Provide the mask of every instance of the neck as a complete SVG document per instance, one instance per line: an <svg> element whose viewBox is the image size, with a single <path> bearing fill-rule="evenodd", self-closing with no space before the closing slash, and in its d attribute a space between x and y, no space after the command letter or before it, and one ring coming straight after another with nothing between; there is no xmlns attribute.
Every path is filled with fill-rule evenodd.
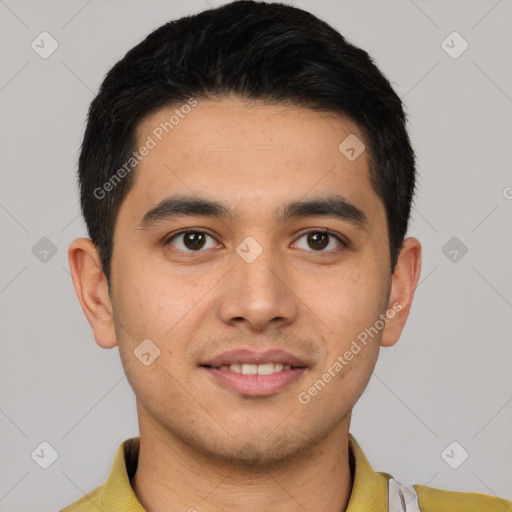
<svg viewBox="0 0 512 512"><path fill-rule="evenodd" d="M263 469L240 467L194 451L189 446L162 429L140 421L140 450L137 471L132 480L133 489L141 503L148 512L224 512L241 509L247 512L261 512L271 510L283 512L345 512L352 488L352 476L348 453L348 429L350 417L347 422L334 431L319 444L304 451L290 459Z"/></svg>

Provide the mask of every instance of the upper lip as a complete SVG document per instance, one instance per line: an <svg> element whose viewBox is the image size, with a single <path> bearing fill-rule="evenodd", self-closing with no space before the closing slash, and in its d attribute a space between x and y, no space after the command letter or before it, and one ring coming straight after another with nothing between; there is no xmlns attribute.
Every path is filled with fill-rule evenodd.
<svg viewBox="0 0 512 512"><path fill-rule="evenodd" d="M259 364L270 363L280 363L296 367L307 367L308 365L304 361L290 353L282 350L275 349L259 352L247 349L237 349L224 352L200 364L200 366L206 366L219 367L223 365L228 365L239 363Z"/></svg>

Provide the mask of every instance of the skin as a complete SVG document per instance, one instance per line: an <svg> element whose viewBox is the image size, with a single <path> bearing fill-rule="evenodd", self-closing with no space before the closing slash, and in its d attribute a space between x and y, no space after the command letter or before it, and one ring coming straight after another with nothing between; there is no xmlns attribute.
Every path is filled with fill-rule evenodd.
<svg viewBox="0 0 512 512"><path fill-rule="evenodd" d="M203 512L241 510L252 512L265 510L327 512L345 510L351 492L352 476L348 460L348 435L352 408L368 383L381 346L392 346L398 339L406 321L420 273L421 245L414 237L406 238L393 275L390 271L388 236L384 204L370 185L367 152L351 162L337 148L351 132L364 140L356 124L342 117L301 108L249 103L235 97L214 100L198 100L198 104L138 165L135 183L123 202L116 220L110 296L97 251L89 238L76 239L69 248L69 260L76 292L99 347L119 347L123 365L136 396L141 444L138 469L131 483L142 505L150 512L196 510ZM198 363L232 348L285 349L307 361L309 367L299 379L272 396L246 397L220 385ZM145 229L137 228L145 213L167 196L179 192L217 200L236 210L236 218L228 220L199 216L174 218ZM368 224L366 229L329 215L276 222L282 204L295 200L336 195L340 194L366 213ZM306 406L297 399L349 348L353 340L395 304L402 308ZM187 252L182 236L166 244L171 235L186 227L207 231L206 248ZM305 230L328 229L349 240L347 249L330 236L328 247L320 250L309 244ZM138 126L139 147L160 123L169 119L175 107L154 113ZM149 366L142 365L132 352L146 338L160 347L160 356ZM250 235L264 250L250 265L235 250Z"/></svg>

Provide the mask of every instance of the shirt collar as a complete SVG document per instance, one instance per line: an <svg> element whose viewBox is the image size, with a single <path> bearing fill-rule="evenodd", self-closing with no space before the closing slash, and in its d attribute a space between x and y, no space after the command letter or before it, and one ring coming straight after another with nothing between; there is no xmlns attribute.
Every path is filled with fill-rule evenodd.
<svg viewBox="0 0 512 512"><path fill-rule="evenodd" d="M392 476L386 473L375 472L354 437L349 433L349 458L353 472L353 482L352 489L346 512L388 512L388 479Z"/></svg>
<svg viewBox="0 0 512 512"><path fill-rule="evenodd" d="M102 510L120 510L132 512L146 512L133 490L130 480L136 472L140 445L140 437L125 440L118 448L111 471L105 483L102 487L99 496L100 505ZM383 512L388 511L387 482L390 475L386 473L378 473L374 471L354 437L349 433L349 459L353 474L353 484L351 494L346 512L365 512L369 509L373 512Z"/></svg>

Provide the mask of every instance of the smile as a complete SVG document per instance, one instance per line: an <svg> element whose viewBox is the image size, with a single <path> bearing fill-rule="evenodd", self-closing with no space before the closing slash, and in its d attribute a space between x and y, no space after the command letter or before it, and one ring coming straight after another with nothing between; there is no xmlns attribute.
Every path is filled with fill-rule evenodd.
<svg viewBox="0 0 512 512"><path fill-rule="evenodd" d="M236 363L229 365L223 365L219 367L205 366L199 367L208 373L213 384L223 389L245 396L262 397L274 395L278 393L288 386L297 381L309 368L303 367L294 367L280 363L267 363L257 364Z"/></svg>
<svg viewBox="0 0 512 512"><path fill-rule="evenodd" d="M221 365L218 369L225 371L231 371L239 374L248 375L270 375L276 373L282 372L284 370L289 370L292 368L289 364L268 362L260 364L242 363L236 363L228 365Z"/></svg>

